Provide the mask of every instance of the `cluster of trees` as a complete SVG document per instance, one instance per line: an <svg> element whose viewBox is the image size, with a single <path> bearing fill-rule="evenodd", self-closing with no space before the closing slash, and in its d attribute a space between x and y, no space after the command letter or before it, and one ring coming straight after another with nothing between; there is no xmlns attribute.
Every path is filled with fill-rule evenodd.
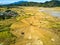
<svg viewBox="0 0 60 45"><path fill-rule="evenodd" d="M34 6L45 7L60 7L60 1L58 0L50 0L52 1L47 1L43 3L33 2L24 2L16 4L17 3L13 4L8 5L10 6Z"/></svg>
<svg viewBox="0 0 60 45"><path fill-rule="evenodd" d="M60 1L56 0L51 0L53 1L48 1L43 4L44 7L59 7L60 5Z"/></svg>
<svg viewBox="0 0 60 45"><path fill-rule="evenodd" d="M43 3L31 2L27 2L19 4L19 5L24 6L34 6L45 7L59 7L60 5L60 1L58 0L50 0L52 1L47 1Z"/></svg>
<svg viewBox="0 0 60 45"><path fill-rule="evenodd" d="M6 5L2 5L4 6L8 6L6 7L11 6L15 6L13 7L20 6L34 6L45 7L60 7L60 1L58 0L50 0L52 1L47 1L43 3L33 2L27 2L21 1L23 2L18 2ZM0 7L2 7L1 5Z"/></svg>

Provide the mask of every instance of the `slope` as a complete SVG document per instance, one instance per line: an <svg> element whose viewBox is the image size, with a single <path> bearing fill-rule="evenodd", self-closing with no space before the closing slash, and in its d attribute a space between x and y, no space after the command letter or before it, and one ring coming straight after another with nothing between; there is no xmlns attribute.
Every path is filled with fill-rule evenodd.
<svg viewBox="0 0 60 45"><path fill-rule="evenodd" d="M47 13L41 12L39 11L39 8L36 7L25 7L25 8L23 8L24 10L23 10L26 15L24 15L28 17L23 18L22 19L20 18L21 16L18 17L16 18L17 19L17 22L13 23L10 28L11 28L11 33L13 33L18 38L16 39L15 45L60 45L60 40L59 40L59 36L54 32L55 30L52 29L53 25L55 25L58 22L57 18L50 16L49 14L46 14ZM60 20L59 23L60 23ZM28 16L29 15L29 16Z"/></svg>

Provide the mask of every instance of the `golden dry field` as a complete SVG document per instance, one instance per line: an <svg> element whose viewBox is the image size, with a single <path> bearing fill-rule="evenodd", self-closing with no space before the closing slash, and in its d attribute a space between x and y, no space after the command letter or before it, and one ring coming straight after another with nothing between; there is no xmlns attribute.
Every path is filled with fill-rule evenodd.
<svg viewBox="0 0 60 45"><path fill-rule="evenodd" d="M55 17L43 11L42 10L42 9L46 10L50 9L56 11L60 11L60 7L50 8L36 7L22 7L20 6L16 8L12 8L6 9L8 8L0 8L0 10L4 12L6 10L11 10L16 12L19 14L14 18L13 18L2 20L0 22L0 30L3 30L1 31L0 32L0 41L1 45L60 45L60 18Z"/></svg>

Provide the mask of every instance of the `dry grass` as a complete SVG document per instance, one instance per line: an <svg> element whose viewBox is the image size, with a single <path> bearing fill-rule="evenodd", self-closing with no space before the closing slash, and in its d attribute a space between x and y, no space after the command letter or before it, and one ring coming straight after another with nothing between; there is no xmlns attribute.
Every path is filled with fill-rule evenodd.
<svg viewBox="0 0 60 45"><path fill-rule="evenodd" d="M46 13L39 11L40 7L18 7L18 8L11 8L10 10L16 11L18 13L19 16L16 17L16 19L15 19L14 20L12 19L12 20L0 21L0 24L3 24L3 25L5 24L5 25L11 24L12 23L12 25L10 27L11 30L9 31L13 34L18 38L16 39L16 43L11 45L60 45L60 40L59 40L59 36L57 35L57 33L54 32L56 30L52 29L53 26L55 28L58 27L58 25L60 25L60 20L57 19L57 18L53 17ZM60 30L60 27L59 27L59 30ZM59 24L57 25L57 24ZM53 8L52 8L53 9ZM3 23L2 23L3 22Z"/></svg>

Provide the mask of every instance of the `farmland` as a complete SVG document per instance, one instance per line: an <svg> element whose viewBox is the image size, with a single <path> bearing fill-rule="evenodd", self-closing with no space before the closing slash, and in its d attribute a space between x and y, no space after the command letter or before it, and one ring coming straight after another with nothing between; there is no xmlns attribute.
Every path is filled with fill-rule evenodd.
<svg viewBox="0 0 60 45"><path fill-rule="evenodd" d="M14 17L13 15L12 17L7 19L8 18L5 18L1 20L0 21L0 44L5 45L60 45L60 18L53 16L52 15L47 13L43 11L39 11L42 9L46 10L51 9L52 10L53 9L55 11L60 11L60 7L50 8L36 7L29 7L17 6L19 7L11 8L6 9L8 8L0 8L0 12L5 12L6 10L10 10L15 12L17 12L13 14L17 14L16 13L18 14Z"/></svg>

